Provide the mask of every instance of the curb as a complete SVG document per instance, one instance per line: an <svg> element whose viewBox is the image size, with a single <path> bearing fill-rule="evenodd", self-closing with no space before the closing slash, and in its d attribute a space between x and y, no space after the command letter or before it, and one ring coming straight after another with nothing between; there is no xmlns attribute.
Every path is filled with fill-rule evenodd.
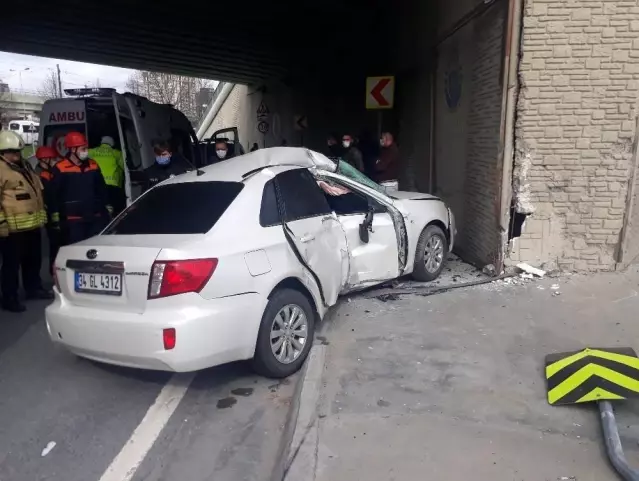
<svg viewBox="0 0 639 481"><path fill-rule="evenodd" d="M301 388L298 405L291 419L293 426L292 440L287 453L284 453L286 459L281 480L286 481L312 481L315 477L317 458L318 431L317 422L317 407L320 395L326 352L326 345L314 345L310 353L301 381Z"/></svg>

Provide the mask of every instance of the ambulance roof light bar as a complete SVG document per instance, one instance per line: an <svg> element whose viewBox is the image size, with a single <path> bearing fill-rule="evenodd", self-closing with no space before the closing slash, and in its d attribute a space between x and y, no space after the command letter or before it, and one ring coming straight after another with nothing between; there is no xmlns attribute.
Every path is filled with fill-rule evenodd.
<svg viewBox="0 0 639 481"><path fill-rule="evenodd" d="M65 94L71 96L80 97L92 95L105 96L111 96L117 90L113 88L76 88L72 89L64 89Z"/></svg>

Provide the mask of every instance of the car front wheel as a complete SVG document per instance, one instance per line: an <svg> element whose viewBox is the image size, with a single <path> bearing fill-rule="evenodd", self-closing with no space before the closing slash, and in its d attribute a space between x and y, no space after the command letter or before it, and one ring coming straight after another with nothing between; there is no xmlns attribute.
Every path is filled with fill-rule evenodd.
<svg viewBox="0 0 639 481"><path fill-rule="evenodd" d="M297 372L302 366L313 344L315 312L306 296L298 291L290 289L282 289L273 294L264 312L261 323L253 363L254 369L263 376L273 378L285 378Z"/></svg>
<svg viewBox="0 0 639 481"><path fill-rule="evenodd" d="M441 228L435 225L429 225L422 232L417 243L413 274L412 275L415 280L422 282L434 281L441 273L444 267L448 251L448 242L445 234Z"/></svg>

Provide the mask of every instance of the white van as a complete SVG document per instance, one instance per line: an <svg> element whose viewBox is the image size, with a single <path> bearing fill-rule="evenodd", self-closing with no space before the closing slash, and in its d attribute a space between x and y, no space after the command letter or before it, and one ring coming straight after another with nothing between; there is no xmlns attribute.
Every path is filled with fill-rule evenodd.
<svg viewBox="0 0 639 481"><path fill-rule="evenodd" d="M8 124L8 129L17 133L21 136L23 140L26 145L32 145L38 143L39 135L39 123L29 120L11 120Z"/></svg>
<svg viewBox="0 0 639 481"><path fill-rule="evenodd" d="M127 168L125 174L127 199L129 203L136 198L146 189L145 175L141 172L155 163L155 156L152 146L154 140L169 140L174 150L180 153L196 167L201 166L200 151L195 133L190 122L184 114L170 105L154 103L143 97L129 93L119 94L112 88L66 89L67 98L47 100L43 105L40 121L40 132L42 144L55 147L60 157L65 157L64 136L71 131L81 132L87 137L90 148L98 146L102 137L106 135L111 136L116 142L115 148L119 149L123 154Z"/></svg>

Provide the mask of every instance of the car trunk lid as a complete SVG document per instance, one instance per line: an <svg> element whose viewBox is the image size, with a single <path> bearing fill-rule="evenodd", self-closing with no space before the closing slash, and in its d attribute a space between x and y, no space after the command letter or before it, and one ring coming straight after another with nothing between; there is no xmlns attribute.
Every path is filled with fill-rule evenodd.
<svg viewBox="0 0 639 481"><path fill-rule="evenodd" d="M66 300L72 305L113 311L143 313L147 305L150 274L154 262L163 248L173 248L185 240L185 236L122 236L98 236L83 242L62 248L56 260L56 274L59 287Z"/></svg>

